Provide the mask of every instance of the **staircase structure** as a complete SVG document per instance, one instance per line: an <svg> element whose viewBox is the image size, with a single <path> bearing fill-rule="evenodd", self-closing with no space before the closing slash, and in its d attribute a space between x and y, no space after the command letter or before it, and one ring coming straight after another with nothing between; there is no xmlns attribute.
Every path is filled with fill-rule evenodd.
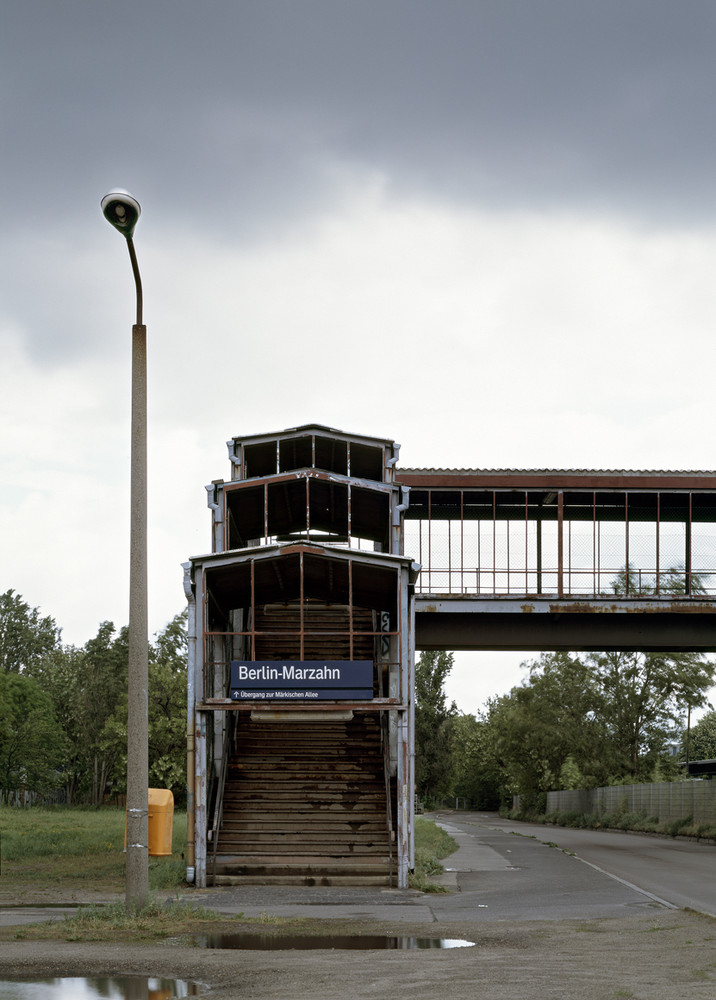
<svg viewBox="0 0 716 1000"><path fill-rule="evenodd" d="M397 444L312 425L229 440L230 477L207 486L212 519L211 552L186 562L184 584L189 606L188 737L188 879L198 886L228 878L309 882L377 878L405 887L413 860L414 649L444 649L716 651L716 472L635 470L397 469Z"/></svg>
<svg viewBox="0 0 716 1000"><path fill-rule="evenodd" d="M194 841L188 845L197 886L237 882L299 884L365 884L406 886L412 858L413 590L419 567L403 554L402 526L408 491L394 482L398 448L393 442L350 435L313 424L270 435L236 438L228 442L232 476L207 486L212 519L212 552L185 563L185 590L189 603L189 825Z"/></svg>
<svg viewBox="0 0 716 1000"><path fill-rule="evenodd" d="M214 884L260 883L341 885L348 884L391 885L394 847L387 821L385 767L379 722L373 714L363 713L341 722L303 723L255 722L243 714L236 727L224 793L223 815L212 874Z"/></svg>

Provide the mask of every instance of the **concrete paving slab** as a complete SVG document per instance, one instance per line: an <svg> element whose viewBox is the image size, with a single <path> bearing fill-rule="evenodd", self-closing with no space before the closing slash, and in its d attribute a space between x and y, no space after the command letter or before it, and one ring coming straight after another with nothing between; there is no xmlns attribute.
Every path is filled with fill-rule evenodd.
<svg viewBox="0 0 716 1000"><path fill-rule="evenodd" d="M309 917L319 919L358 919L400 922L433 920L426 905L430 898L417 890L382 889L351 887L328 887L238 886L203 891L200 898L190 893L184 894L183 900L197 902L221 913L256 918L266 915L291 918Z"/></svg>
<svg viewBox="0 0 716 1000"><path fill-rule="evenodd" d="M52 907L42 906L5 906L0 909L0 927L12 926L52 921L60 921L76 912L77 906L56 906Z"/></svg>

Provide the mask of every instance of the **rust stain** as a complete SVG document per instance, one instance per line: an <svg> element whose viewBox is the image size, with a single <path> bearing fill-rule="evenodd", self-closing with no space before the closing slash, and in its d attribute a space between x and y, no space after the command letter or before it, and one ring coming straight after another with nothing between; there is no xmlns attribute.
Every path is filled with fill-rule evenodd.
<svg viewBox="0 0 716 1000"><path fill-rule="evenodd" d="M325 554L325 549L316 543L308 542L304 542L288 543L281 548L284 555L306 552L313 554Z"/></svg>
<svg viewBox="0 0 716 1000"><path fill-rule="evenodd" d="M632 614L661 614L665 613L688 614L713 614L713 605L704 603L694 604L683 601L655 602L645 603L624 601L607 603L603 602L570 602L562 604L549 603L549 609L551 613L560 614L607 614L611 613Z"/></svg>
<svg viewBox="0 0 716 1000"><path fill-rule="evenodd" d="M535 608L534 604L523 604L520 606L523 613L530 613L534 612Z"/></svg>
<svg viewBox="0 0 716 1000"><path fill-rule="evenodd" d="M550 603L549 607L550 613L585 613L598 614L616 610L617 606L594 605L582 602L571 602L563 604Z"/></svg>

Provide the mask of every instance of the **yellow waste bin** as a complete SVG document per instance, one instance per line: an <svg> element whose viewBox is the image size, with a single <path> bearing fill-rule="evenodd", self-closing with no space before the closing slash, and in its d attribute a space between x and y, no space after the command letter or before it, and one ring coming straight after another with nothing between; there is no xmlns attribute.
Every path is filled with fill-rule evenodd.
<svg viewBox="0 0 716 1000"><path fill-rule="evenodd" d="M149 789L148 791L148 855L153 856L167 856L172 854L172 837L174 802L172 791L165 789Z"/></svg>

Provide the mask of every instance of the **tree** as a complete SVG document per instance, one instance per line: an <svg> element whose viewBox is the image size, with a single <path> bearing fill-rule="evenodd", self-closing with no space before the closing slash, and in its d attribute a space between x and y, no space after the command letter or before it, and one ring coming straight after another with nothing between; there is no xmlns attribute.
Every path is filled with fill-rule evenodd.
<svg viewBox="0 0 716 1000"><path fill-rule="evenodd" d="M491 752L489 737L489 727L486 721L473 715L461 713L455 717L452 724L454 777L452 791L455 796L466 800L470 808L489 809L497 809L500 805L500 771Z"/></svg>
<svg viewBox="0 0 716 1000"><path fill-rule="evenodd" d="M714 665L697 653L661 653L607 652L581 658L564 653L544 654L530 665L530 676L507 695L488 703L484 744L501 776L504 794L522 794L526 808L534 807L540 794L559 788L586 788L635 780L648 781L677 771L673 748L686 706L703 705L707 691L713 683Z"/></svg>
<svg viewBox="0 0 716 1000"><path fill-rule="evenodd" d="M689 749L689 760L711 760L716 759L716 711L712 710L704 715L690 730ZM686 738L684 735L683 746L684 757L686 754Z"/></svg>
<svg viewBox="0 0 716 1000"><path fill-rule="evenodd" d="M606 652L589 656L589 662L602 691L604 719L609 731L613 782L626 777L632 780L648 780L659 763L667 763L668 747L672 743L686 707L696 707L705 703L706 692L713 683L715 665L697 653Z"/></svg>
<svg viewBox="0 0 716 1000"><path fill-rule="evenodd" d="M174 617L156 636L149 649L148 674L148 740L149 786L172 789L175 799L182 799L186 792L187 658L186 611ZM127 686L103 729L102 748L113 756L117 788L122 790L126 787L127 733Z"/></svg>
<svg viewBox="0 0 716 1000"><path fill-rule="evenodd" d="M60 632L53 618L41 616L38 608L31 608L12 588L0 595L0 673L19 673L30 669L59 646Z"/></svg>
<svg viewBox="0 0 716 1000"><path fill-rule="evenodd" d="M80 708L83 697L82 689L83 681L82 668L83 650L73 646L65 646L52 651L50 655L34 668L33 675L51 699L55 716L63 732L65 751L61 770L68 804L72 804L82 784L87 768L87 750L84 732L84 721Z"/></svg>
<svg viewBox="0 0 716 1000"><path fill-rule="evenodd" d="M54 783L64 784L69 804L80 796L98 807L109 789L124 790L126 783L128 638L126 627L118 631L112 622L101 622L96 635L82 647L60 645L60 631L51 617L44 618L11 590L0 596L0 678L19 678L32 683L40 694L32 699L25 693L23 704L35 706L31 719L38 724L38 741L49 731L47 721L37 722L49 712L53 722L54 746L63 749L60 761L54 751L45 753L49 770L38 769L32 762L32 746L14 707L25 687L7 687L7 697L0 697L0 767L8 775L20 774L11 754L23 753L32 766L25 766L21 778L35 791L51 770ZM187 659L186 613L177 615L155 638L149 649L148 702L149 732L149 786L170 788L178 799L186 793L186 693Z"/></svg>
<svg viewBox="0 0 716 1000"><path fill-rule="evenodd" d="M458 711L454 701L448 708L444 686L445 681L453 666L453 654L441 651L422 652L416 666L415 693L416 698L415 721L416 782L419 796L423 799L438 800L450 794L453 774L453 757L452 722Z"/></svg>
<svg viewBox="0 0 716 1000"><path fill-rule="evenodd" d="M696 572L687 573L683 561L658 573L658 593L662 595L707 595L708 591L701 574ZM619 596L651 596L657 593L657 575L652 572L643 573L631 564L619 571L612 585L612 591Z"/></svg>
<svg viewBox="0 0 716 1000"><path fill-rule="evenodd" d="M128 654L126 628L117 633L112 622L102 622L96 635L81 648L69 647L56 650L34 669L34 673L52 698L56 714L66 735L68 750L64 771L68 803L77 795L84 795L95 807L103 803L106 789L115 778L120 756L115 743L109 736L109 724L117 708L122 705L126 691Z"/></svg>
<svg viewBox="0 0 716 1000"><path fill-rule="evenodd" d="M501 772L505 792L524 796L527 807L533 807L540 793L560 787L563 775L578 769L585 786L597 786L606 775L603 758L606 735L601 716L601 697L588 665L564 652L543 655L529 665L530 676L507 695L490 700L486 717L492 758Z"/></svg>
<svg viewBox="0 0 716 1000"><path fill-rule="evenodd" d="M107 727L117 705L121 703L126 695L128 676L128 634L126 626L117 633L112 622L102 622L96 636L85 645L81 668L81 675L83 679L81 714L84 722L91 769L91 803L96 806L102 805L106 788L113 778L121 756L112 740L107 738Z"/></svg>
<svg viewBox="0 0 716 1000"><path fill-rule="evenodd" d="M58 772L65 749L62 731L54 715L50 698L35 680L22 674L6 673L0 675L0 798L7 803L11 793L26 789L41 791L59 786L62 780Z"/></svg>
<svg viewBox="0 0 716 1000"><path fill-rule="evenodd" d="M149 672L149 765L150 783L155 787L171 789L175 798L184 797L186 790L187 687L187 613L185 611L172 619L162 631L157 634L154 646L150 649Z"/></svg>

